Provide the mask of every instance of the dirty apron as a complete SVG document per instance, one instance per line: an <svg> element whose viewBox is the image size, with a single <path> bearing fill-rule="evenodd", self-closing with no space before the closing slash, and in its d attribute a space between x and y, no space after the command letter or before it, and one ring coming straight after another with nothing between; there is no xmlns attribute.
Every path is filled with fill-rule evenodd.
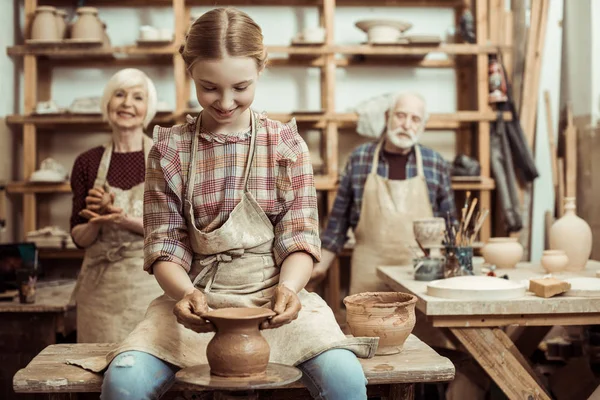
<svg viewBox="0 0 600 400"><path fill-rule="evenodd" d="M187 192L184 208L191 245L195 253L190 274L196 287L205 293L209 308L238 307L272 307L271 301L279 281L279 269L275 263L273 252L274 228L268 217L246 187L256 144L256 135L267 135L266 127L256 125L256 116L252 113L252 132L250 148L244 176L244 190L239 203L222 226L211 232L203 232L196 227L193 206L193 194L196 172L199 118L192 144L192 156L189 168ZM377 346L378 338L347 338L341 330L330 308L318 295L302 290L298 295L302 305L298 318L291 323L276 329L261 330L271 349L270 362L296 365L314 357L329 349L342 348L352 351L359 357L369 358L373 356ZM164 294L152 302L144 319L121 345L102 359L73 360L72 363L94 371L100 371L107 367L111 360L120 353L131 350L144 351L181 368L207 363L205 348L215 333L196 333L178 323L172 311L176 302Z"/></svg>
<svg viewBox="0 0 600 400"><path fill-rule="evenodd" d="M155 278L143 270L143 236L128 230L107 225L102 227L96 241L86 250L82 266L73 296L77 304L77 340L81 343L94 343L121 342L143 318L146 310L151 301L163 293ZM133 217L143 217L143 200L144 186L143 182L128 190L124 190L110 186L106 179L113 150L112 140L105 148L93 187L102 187L106 190L115 194L114 205ZM143 141L144 156L146 160L153 141L144 134Z"/></svg>
<svg viewBox="0 0 600 400"><path fill-rule="evenodd" d="M352 255L351 264L350 294L378 291L389 291L388 287L377 276L377 267L384 265L405 265L412 264L414 253L411 247L417 246L413 231L413 221L420 218L432 217L433 213L429 198L427 185L423 170L423 166L420 148L417 144L415 150L417 169L417 176L403 180L390 180L377 174L378 162L383 140L377 144L373 159L371 171L366 180L363 196L360 216L358 224L354 231L356 242Z"/></svg>

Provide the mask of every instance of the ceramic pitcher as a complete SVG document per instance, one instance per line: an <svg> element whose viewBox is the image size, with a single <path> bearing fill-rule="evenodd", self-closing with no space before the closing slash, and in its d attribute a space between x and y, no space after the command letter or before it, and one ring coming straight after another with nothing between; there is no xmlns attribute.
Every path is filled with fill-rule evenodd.
<svg viewBox="0 0 600 400"><path fill-rule="evenodd" d="M56 8L51 6L40 6L36 8L35 15L31 28L31 39L38 40L44 39L45 40L59 40L58 32L55 13L56 13Z"/></svg>
<svg viewBox="0 0 600 400"><path fill-rule="evenodd" d="M91 7L79 7L76 12L78 16L77 20L73 25L71 29L71 35L72 39L78 39L91 40L103 42L104 30L102 23L98 18L98 12L97 8Z"/></svg>
<svg viewBox="0 0 600 400"><path fill-rule="evenodd" d="M567 255L569 262L567 269L569 271L581 271L585 268L591 254L592 246L592 232L590 227L586 221L576 215L576 205L574 197L564 198L565 203L564 208L566 213L552 225L550 232L550 248L554 250L563 250Z"/></svg>

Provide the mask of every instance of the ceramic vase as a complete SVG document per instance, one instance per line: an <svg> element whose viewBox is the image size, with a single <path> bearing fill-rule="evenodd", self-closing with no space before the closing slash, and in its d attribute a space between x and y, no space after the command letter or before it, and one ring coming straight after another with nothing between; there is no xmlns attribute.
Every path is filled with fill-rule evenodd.
<svg viewBox="0 0 600 400"><path fill-rule="evenodd" d="M248 377L265 375L270 357L270 346L259 330L260 324L268 318L276 315L272 310L263 308L224 308L211 311L202 317L215 324L217 332L207 346L206 354L210 368L211 374L223 377Z"/></svg>
<svg viewBox="0 0 600 400"><path fill-rule="evenodd" d="M482 249L482 254L486 263L490 264L502 269L515 268L516 264L521 261L524 251L522 245L518 242L518 238L504 237L499 237L497 238L490 238Z"/></svg>
<svg viewBox="0 0 600 400"><path fill-rule="evenodd" d="M51 6L40 6L36 8L35 15L31 28L31 39L38 40L53 40L58 41L59 39L57 26L55 12L56 14L56 8Z"/></svg>
<svg viewBox="0 0 600 400"><path fill-rule="evenodd" d="M560 272L566 270L568 266L569 262L568 256L566 254L563 250L545 250L541 258L541 265L547 272L552 273Z"/></svg>
<svg viewBox="0 0 600 400"><path fill-rule="evenodd" d="M581 271L585 268L591 254L592 246L592 232L590 227L586 221L576 215L576 209L575 198L564 198L565 204L564 206L565 214L553 224L550 230L550 248L554 250L563 250L568 257L569 263L566 269L569 271Z"/></svg>
<svg viewBox="0 0 600 400"><path fill-rule="evenodd" d="M416 319L415 314L416 297L410 294L397 292L366 292L349 296L344 299L347 312L347 323L354 337L379 337L379 343L376 355L382 355L395 354L401 352L405 342L415 326Z"/></svg>
<svg viewBox="0 0 600 400"><path fill-rule="evenodd" d="M63 39L66 37L67 31L67 20L66 22L67 15L66 11L62 10L57 10L55 16L56 19L57 33L59 39Z"/></svg>
<svg viewBox="0 0 600 400"><path fill-rule="evenodd" d="M98 13L97 9L93 7L80 7L76 10L78 17L71 29L71 39L97 41L102 42L103 40L104 30L101 21L97 18Z"/></svg>

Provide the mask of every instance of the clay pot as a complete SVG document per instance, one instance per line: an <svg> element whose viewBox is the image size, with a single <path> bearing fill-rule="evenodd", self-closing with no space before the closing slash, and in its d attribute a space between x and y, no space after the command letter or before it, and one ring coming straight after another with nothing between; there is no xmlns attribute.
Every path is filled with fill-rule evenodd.
<svg viewBox="0 0 600 400"><path fill-rule="evenodd" d="M104 31L102 23L98 18L98 10L93 7L79 7L76 11L78 16L77 20L73 25L71 29L71 35L72 39L80 39L102 41L103 39Z"/></svg>
<svg viewBox="0 0 600 400"><path fill-rule="evenodd" d="M55 15L57 30L57 34L59 39L62 39L66 37L67 31L67 25L68 25L66 20L67 16L67 12L63 10L57 10Z"/></svg>
<svg viewBox="0 0 600 400"><path fill-rule="evenodd" d="M396 292L366 292L349 296L344 299L347 311L347 323L354 337L379 337L379 344L376 354L381 355L395 354L401 351L405 342L415 326L415 305L418 299L411 294Z"/></svg>
<svg viewBox="0 0 600 400"><path fill-rule="evenodd" d="M259 325L269 317L276 315L272 310L263 308L224 308L212 311L202 316L214 324L217 330L215 335L208 344L206 354L212 375L227 377L245 377L265 375L270 355L270 346L259 331Z"/></svg>
<svg viewBox="0 0 600 400"><path fill-rule="evenodd" d="M516 264L521 261L524 251L522 245L518 242L518 238L504 237L500 237L496 238L490 238L481 250L485 261L490 264L494 265L498 268L502 269L515 268Z"/></svg>
<svg viewBox="0 0 600 400"><path fill-rule="evenodd" d="M563 271L567 268L569 264L569 260L567 254L562 250L547 250L543 252L541 260L541 265L547 272L552 273Z"/></svg>
<svg viewBox="0 0 600 400"><path fill-rule="evenodd" d="M42 39L47 40L54 40L58 41L59 39L55 13L56 13L56 8L51 6L40 6L36 8L35 15L31 28L31 39L40 40Z"/></svg>
<svg viewBox="0 0 600 400"><path fill-rule="evenodd" d="M567 271L579 271L584 270L591 254L592 246L592 232L590 227L587 222L576 215L576 211L575 198L565 198L565 212L564 216L555 222L550 229L550 248L553 250L563 250L566 254L569 260Z"/></svg>
<svg viewBox="0 0 600 400"><path fill-rule="evenodd" d="M418 240L424 248L428 248L440 246L443 239L443 235L445 228L445 220L442 218L426 218L413 221L413 232L416 240Z"/></svg>

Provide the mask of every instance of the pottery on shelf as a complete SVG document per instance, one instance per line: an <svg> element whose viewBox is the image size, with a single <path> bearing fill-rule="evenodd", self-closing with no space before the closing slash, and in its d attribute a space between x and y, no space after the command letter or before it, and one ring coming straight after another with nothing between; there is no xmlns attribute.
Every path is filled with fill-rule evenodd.
<svg viewBox="0 0 600 400"><path fill-rule="evenodd" d="M445 220L442 218L425 218L423 219L418 219L413 221L413 232L416 240L425 248L440 247L442 243L445 229Z"/></svg>
<svg viewBox="0 0 600 400"><path fill-rule="evenodd" d="M518 238L504 237L500 237L496 238L490 238L481 251L486 263L493 265L500 269L515 268L516 264L521 261L524 251L522 245L518 242Z"/></svg>
<svg viewBox="0 0 600 400"><path fill-rule="evenodd" d="M369 20L363 20L356 22L355 26L367 33L369 43L376 43L381 44L385 43L392 44L396 43L400 39L403 32L411 28L412 24L407 22L394 20L380 19L373 19Z"/></svg>
<svg viewBox="0 0 600 400"><path fill-rule="evenodd" d="M416 297L410 294L397 292L366 292L349 296L344 299L347 311L347 323L354 337L379 337L379 343L376 355L382 355L395 354L401 352L405 342L415 326L416 319L415 314Z"/></svg>
<svg viewBox="0 0 600 400"><path fill-rule="evenodd" d="M215 325L217 331L215 335L207 345L206 354L210 368L211 374L223 377L242 377L261 376L266 374L270 353L269 344L259 331L260 324L268 318L277 315L272 310L264 308L224 308L211 311L202 316Z"/></svg>
<svg viewBox="0 0 600 400"><path fill-rule="evenodd" d="M58 36L59 39L63 39L66 37L67 33L67 27L68 25L66 20L67 16L67 12L63 10L57 10L55 15L56 19L57 32Z"/></svg>
<svg viewBox="0 0 600 400"><path fill-rule="evenodd" d="M547 272L552 273L560 272L566 270L569 264L569 258L563 250L545 250L541 258L541 265Z"/></svg>
<svg viewBox="0 0 600 400"><path fill-rule="evenodd" d="M79 7L76 11L78 18L71 28L71 39L84 40L90 40L102 42L104 35L104 30L102 22L98 19L98 10L94 7Z"/></svg>
<svg viewBox="0 0 600 400"><path fill-rule="evenodd" d="M569 260L567 271L579 271L584 270L591 254L592 248L592 232L588 223L584 220L576 215L576 210L575 197L564 198L565 203L564 208L566 213L553 224L550 230L550 248L553 250L563 250L566 254Z"/></svg>
<svg viewBox="0 0 600 400"><path fill-rule="evenodd" d="M56 13L56 8L51 6L38 6L36 9L35 14L31 28L30 38L35 40L58 41L59 39L55 13Z"/></svg>

